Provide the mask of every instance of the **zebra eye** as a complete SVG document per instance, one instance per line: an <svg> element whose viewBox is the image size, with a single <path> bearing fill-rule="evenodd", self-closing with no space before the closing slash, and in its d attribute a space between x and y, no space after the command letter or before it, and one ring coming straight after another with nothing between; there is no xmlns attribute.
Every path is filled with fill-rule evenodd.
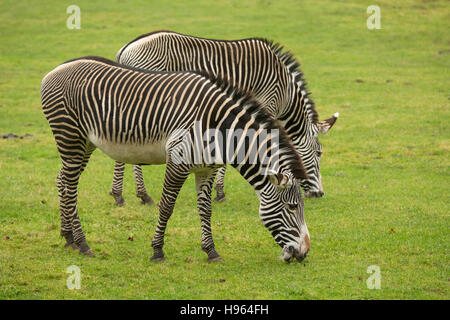
<svg viewBox="0 0 450 320"><path fill-rule="evenodd" d="M295 204L288 204L290 203L286 204L287 208L292 211L296 211L298 206Z"/></svg>
<svg viewBox="0 0 450 320"><path fill-rule="evenodd" d="M322 153L322 151L317 151L317 156L320 157L321 157Z"/></svg>

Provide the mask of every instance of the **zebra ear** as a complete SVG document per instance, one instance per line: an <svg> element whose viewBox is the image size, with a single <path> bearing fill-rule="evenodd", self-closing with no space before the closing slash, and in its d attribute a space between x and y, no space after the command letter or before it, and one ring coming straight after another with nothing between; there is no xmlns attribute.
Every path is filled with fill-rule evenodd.
<svg viewBox="0 0 450 320"><path fill-rule="evenodd" d="M269 176L270 182L275 186L281 188L287 188L291 186L292 186L293 183L292 182L286 174L273 172L269 174Z"/></svg>
<svg viewBox="0 0 450 320"><path fill-rule="evenodd" d="M337 111L331 118L324 120L318 122L317 125L320 134L324 134L328 132L334 124L339 116L339 114Z"/></svg>

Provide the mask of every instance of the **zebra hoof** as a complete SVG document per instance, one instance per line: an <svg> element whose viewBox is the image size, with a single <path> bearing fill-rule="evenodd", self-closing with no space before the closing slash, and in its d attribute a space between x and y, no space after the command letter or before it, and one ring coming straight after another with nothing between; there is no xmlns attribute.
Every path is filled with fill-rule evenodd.
<svg viewBox="0 0 450 320"><path fill-rule="evenodd" d="M166 260L164 256L162 257L158 257L152 256L150 259L151 262L166 262Z"/></svg>
<svg viewBox="0 0 450 320"><path fill-rule="evenodd" d="M213 247L212 249L208 250L206 249L202 249L208 254L208 258L207 261L210 262L221 262L222 260L220 256Z"/></svg>
<svg viewBox="0 0 450 320"><path fill-rule="evenodd" d="M84 252L80 251L80 254L90 257L94 258L95 257L96 257L95 253L92 253L94 252L90 249Z"/></svg>
<svg viewBox="0 0 450 320"><path fill-rule="evenodd" d="M70 248L74 250L78 250L80 249L78 245L77 245L73 242L71 243L66 243L64 246L64 248Z"/></svg>
<svg viewBox="0 0 450 320"><path fill-rule="evenodd" d="M74 250L79 250L80 248L74 241L72 232L61 232L61 235L65 237L66 241L64 248L71 248Z"/></svg>
<svg viewBox="0 0 450 320"><path fill-rule="evenodd" d="M145 194L141 196L138 197L142 200L141 203L142 205L146 205L146 204L150 205L154 204L154 202L152 198L147 194Z"/></svg>
<svg viewBox="0 0 450 320"><path fill-rule="evenodd" d="M219 202L225 202L226 200L225 194L223 193L219 194L218 193L214 199L214 201Z"/></svg>
<svg viewBox="0 0 450 320"><path fill-rule="evenodd" d="M154 252L153 256L150 259L151 262L164 262L166 261L162 249L158 248L156 248L155 247Z"/></svg>
<svg viewBox="0 0 450 320"><path fill-rule="evenodd" d="M89 247L85 241L81 243L79 247L80 249L80 254L82 254L89 257L94 257L96 256L93 252Z"/></svg>
<svg viewBox="0 0 450 320"><path fill-rule="evenodd" d="M116 206L124 206L125 202L124 197L123 199L122 195L118 195L114 194L111 190L109 193L109 194L114 197Z"/></svg>
<svg viewBox="0 0 450 320"><path fill-rule="evenodd" d="M218 257L209 257L207 260L208 263L220 262L224 262L223 261L220 256L216 256Z"/></svg>

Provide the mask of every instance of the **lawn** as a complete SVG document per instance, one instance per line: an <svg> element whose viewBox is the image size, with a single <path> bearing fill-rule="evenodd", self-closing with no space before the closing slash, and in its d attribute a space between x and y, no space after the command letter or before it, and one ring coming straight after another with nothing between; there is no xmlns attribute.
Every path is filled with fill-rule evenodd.
<svg viewBox="0 0 450 320"><path fill-rule="evenodd" d="M20 137L0 140L0 299L449 299L450 191L450 74L450 5L448 1L316 1L312 0L264 1L117 1L19 1L1 0L0 6L0 136L13 132ZM321 138L323 153L321 165L325 196L319 199L305 199L305 215L311 238L311 250L304 262L287 264L280 260L280 249L258 219L258 200L253 190L238 173L230 168L226 180L227 202L213 204L212 226L217 250L223 258L223 263L208 263L200 247L200 220L196 211L194 176L189 178L181 192L168 227L165 248L167 263L150 263L151 241L157 222L157 206L143 206L135 196L131 166L127 166L124 187L125 207L116 207L109 193L114 162L97 149L80 181L78 206L84 232L97 257L89 258L64 248L64 241L59 235L58 199L55 179L61 165L51 131L41 109L39 88L45 74L66 60L87 55L97 55L112 59L119 48L142 33L165 29L209 38L236 39L257 36L276 40L293 53L301 63L321 119L340 112L340 118L330 132ZM158 202L161 194L164 166L144 167L144 175L149 194ZM66 8L73 3L81 8L81 30L68 30ZM381 29L368 30L366 8L374 3L381 9ZM81 269L81 290L69 290L65 284L69 275L65 270L73 264ZM369 266L380 267L380 289L370 289L366 282L371 275L367 271Z"/></svg>

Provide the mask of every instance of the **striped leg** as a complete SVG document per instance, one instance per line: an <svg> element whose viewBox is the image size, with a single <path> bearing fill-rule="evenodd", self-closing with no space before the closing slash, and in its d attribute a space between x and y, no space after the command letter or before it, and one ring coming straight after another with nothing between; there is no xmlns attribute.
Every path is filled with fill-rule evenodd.
<svg viewBox="0 0 450 320"><path fill-rule="evenodd" d="M56 181L58 192L59 203L60 203L59 207L61 223L61 228L60 235L66 238L66 243L64 247L67 248L79 249L77 245L74 242L72 231L71 221L68 219L66 201L65 193L66 191L62 176L63 174L63 169L61 169L58 174Z"/></svg>
<svg viewBox="0 0 450 320"><path fill-rule="evenodd" d="M212 170L208 172L199 172L195 174L195 178L197 195L197 205L200 217L201 222L202 244L202 250L207 253L209 262L221 261L220 255L216 252L211 230L211 194L215 176L216 176L217 170Z"/></svg>
<svg viewBox="0 0 450 320"><path fill-rule="evenodd" d="M91 143L80 142L71 146L70 153L65 154L63 149L59 149L63 163L63 166L57 178L58 193L60 200L61 230L61 235L65 237L66 241L65 247L71 247L75 249L79 249L81 253L90 256L94 255L87 244L86 239L81 227L81 223L78 215L77 206L77 189L79 178L81 174L86 166L91 154L95 148Z"/></svg>
<svg viewBox="0 0 450 320"><path fill-rule="evenodd" d="M61 169L56 179L58 191L58 195L60 203L61 232L61 236L64 236L66 240L65 248L80 249L78 245L75 243L72 231L72 222L68 219L69 215L67 214L68 208L65 195L66 191L65 183L63 181L62 176L64 171L65 170ZM95 149L95 146L89 143L86 149L86 152L83 158L80 171L80 175L84 170L87 164L92 153Z"/></svg>
<svg viewBox="0 0 450 320"><path fill-rule="evenodd" d="M162 195L159 204L158 203L160 213L158 223L152 242L154 253L150 260L153 261L164 261L164 254L162 248L164 244L164 235L168 221L172 213L178 194L182 186L189 175L189 171L179 166L174 166L172 163L168 162L166 168Z"/></svg>
<svg viewBox="0 0 450 320"><path fill-rule="evenodd" d="M224 178L226 170L226 165L225 165L219 169L217 175L215 187L216 193L216 197L214 200L218 202L224 202L226 199L224 191Z"/></svg>
<svg viewBox="0 0 450 320"><path fill-rule="evenodd" d="M125 168L125 164L117 161L115 163L113 178L112 188L109 194L113 196L115 200L117 206L123 206L125 202L123 196L122 198L123 184L123 177Z"/></svg>
<svg viewBox="0 0 450 320"><path fill-rule="evenodd" d="M142 169L140 165L133 165L134 177L135 178L136 192L137 197L141 199L142 200L142 204L153 204L154 202L151 197L147 194L143 177Z"/></svg>

